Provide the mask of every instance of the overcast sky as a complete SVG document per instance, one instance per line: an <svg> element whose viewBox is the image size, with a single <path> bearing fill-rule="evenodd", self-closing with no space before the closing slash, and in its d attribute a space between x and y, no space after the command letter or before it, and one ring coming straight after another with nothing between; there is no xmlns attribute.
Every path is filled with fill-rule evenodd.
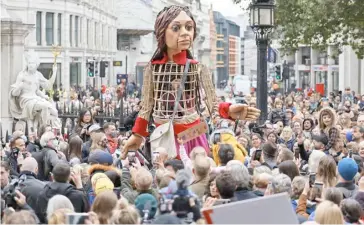
<svg viewBox="0 0 364 225"><path fill-rule="evenodd" d="M243 10L239 7L241 6L232 3L232 0L210 0L213 6L213 9L220 12L225 16L235 17L236 16L243 13ZM248 3L244 3L245 5ZM247 2L249 1L244 0Z"/></svg>

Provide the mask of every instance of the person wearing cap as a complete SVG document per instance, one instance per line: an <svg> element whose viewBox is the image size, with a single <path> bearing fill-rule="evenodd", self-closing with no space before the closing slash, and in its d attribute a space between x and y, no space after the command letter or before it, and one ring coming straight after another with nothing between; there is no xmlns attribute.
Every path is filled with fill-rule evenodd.
<svg viewBox="0 0 364 225"><path fill-rule="evenodd" d="M144 223L154 219L158 209L158 202L156 198L152 195L147 193L145 193L140 195L135 199L135 205L138 210L141 217L144 225Z"/></svg>
<svg viewBox="0 0 364 225"><path fill-rule="evenodd" d="M349 198L354 197L358 190L358 186L354 183L354 179L356 175L358 172L358 166L356 162L353 159L349 158L345 158L341 160L340 160L338 164L337 171L338 169L338 184L335 186L338 188L342 191L344 198Z"/></svg>
<svg viewBox="0 0 364 225"><path fill-rule="evenodd" d="M328 140L326 136L327 135L322 134L316 135L312 134L313 146L314 146L312 151L311 152L307 152L304 147L304 138L301 136L298 137L297 140L298 145L300 153L300 156L302 160L308 161L309 157L313 150L314 151L321 151L326 153L324 154L329 154L325 149L326 144L327 146Z"/></svg>
<svg viewBox="0 0 364 225"><path fill-rule="evenodd" d="M97 124L93 124L88 128L88 132L90 135L90 139L86 142L83 144L82 149L82 161L86 163L87 163L89 154L90 152L91 145L92 143L92 139L94 134L100 132L102 132L102 128Z"/></svg>
<svg viewBox="0 0 364 225"><path fill-rule="evenodd" d="M102 150L95 150L89 155L88 160L88 162L91 166L88 171L90 175L90 179L87 184L85 188L90 204L92 204L94 198L96 194L95 191L95 185L93 181L99 177L101 175L102 175L107 178L107 177L104 173L108 171L114 171L120 174L118 170L113 165L112 167L113 162L113 158L111 154Z"/></svg>

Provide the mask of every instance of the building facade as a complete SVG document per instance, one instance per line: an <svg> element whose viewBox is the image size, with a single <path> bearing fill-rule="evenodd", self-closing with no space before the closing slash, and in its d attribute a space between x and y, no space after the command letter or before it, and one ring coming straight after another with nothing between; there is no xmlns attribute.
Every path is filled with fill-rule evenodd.
<svg viewBox="0 0 364 225"><path fill-rule="evenodd" d="M40 64L38 69L47 79L51 74L54 57L52 51L52 45L59 45L61 54L57 58L58 71L54 88L62 88L68 90L72 86L85 86L94 82L99 83L100 79L88 78L86 64L87 60L105 61L112 62L116 52L116 18L114 11L115 0L106 0L102 2L95 0L56 0L50 1L44 0L18 1L6 0L1 3L9 13L21 19L22 22L28 24L34 24L35 28L27 37L25 41L25 50L35 50L39 57ZM110 76L109 70L103 82L108 83Z"/></svg>
<svg viewBox="0 0 364 225"><path fill-rule="evenodd" d="M334 53L338 50L335 47L331 46L325 51L319 51L308 46L300 46L294 55L287 56L285 58L289 64L293 65L290 75L290 82L295 84L296 88L305 88L307 87L316 88L317 84L323 85L326 95L330 92L344 90L347 86L357 93L364 93L364 61L357 58L355 52L348 46L344 47L343 52L339 55L333 58Z"/></svg>
<svg viewBox="0 0 364 225"><path fill-rule="evenodd" d="M217 42L216 46L217 55L216 62L217 80L217 84L226 85L229 81L231 82L234 76L241 74L241 50L240 27L234 22L225 18L220 12L214 11L214 20L216 28L217 36Z"/></svg>
<svg viewBox="0 0 364 225"><path fill-rule="evenodd" d="M215 86L216 88L217 80L216 66L217 54L217 35L216 26L214 20L214 15L213 10L211 5L209 12L210 22L210 47L211 51L210 56L210 69L212 73Z"/></svg>
<svg viewBox="0 0 364 225"><path fill-rule="evenodd" d="M113 68L113 76L120 74L127 74L130 80L141 86L143 82L143 72L144 68L150 60L157 48L157 43L154 33L154 24L157 14L165 7L172 5L188 6L193 14L197 28L197 36L191 49L194 56L198 61L210 67L212 66L210 58L210 26L209 7L208 0L132 0L118 0L116 9L118 14L117 29L117 44L118 48L115 61L121 61L123 65Z"/></svg>

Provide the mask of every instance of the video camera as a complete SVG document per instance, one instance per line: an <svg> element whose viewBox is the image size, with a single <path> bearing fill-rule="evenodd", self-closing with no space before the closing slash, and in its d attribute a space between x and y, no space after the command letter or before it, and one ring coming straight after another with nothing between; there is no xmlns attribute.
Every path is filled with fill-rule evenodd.
<svg viewBox="0 0 364 225"><path fill-rule="evenodd" d="M265 129L267 128L266 124L260 125L260 126L256 123L252 123L250 124L249 125L249 129L251 133L256 133L263 137L264 133L265 132L261 129Z"/></svg>
<svg viewBox="0 0 364 225"><path fill-rule="evenodd" d="M16 197L16 190L20 190L20 187L23 182L27 179L26 175L22 175L19 179L13 179L4 189L1 196L5 201L6 206L14 208L15 210L19 208L14 198Z"/></svg>

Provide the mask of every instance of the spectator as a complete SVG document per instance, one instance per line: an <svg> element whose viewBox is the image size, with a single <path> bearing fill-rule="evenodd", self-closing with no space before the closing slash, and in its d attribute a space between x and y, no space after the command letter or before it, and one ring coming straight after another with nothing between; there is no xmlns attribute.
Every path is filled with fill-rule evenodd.
<svg viewBox="0 0 364 225"><path fill-rule="evenodd" d="M74 207L71 201L66 197L62 195L56 195L51 198L50 198L48 203L47 206L47 218L48 222L49 222L52 216L56 216L54 214L57 210L61 209L65 209L69 210L70 214L74 212Z"/></svg>
<svg viewBox="0 0 364 225"><path fill-rule="evenodd" d="M195 160L194 161L194 166L193 170L194 180L190 186L190 190L198 196L201 200L203 196L205 191L206 185L208 184L209 178L210 166L210 162L207 157L201 156L197 156Z"/></svg>
<svg viewBox="0 0 364 225"><path fill-rule="evenodd" d="M345 158L341 160L340 160L338 164L338 182L336 186L340 189L343 193L344 198L349 198L354 197L358 189L358 187L354 182L354 178L358 171L358 167L356 163L353 159L349 158Z"/></svg>

